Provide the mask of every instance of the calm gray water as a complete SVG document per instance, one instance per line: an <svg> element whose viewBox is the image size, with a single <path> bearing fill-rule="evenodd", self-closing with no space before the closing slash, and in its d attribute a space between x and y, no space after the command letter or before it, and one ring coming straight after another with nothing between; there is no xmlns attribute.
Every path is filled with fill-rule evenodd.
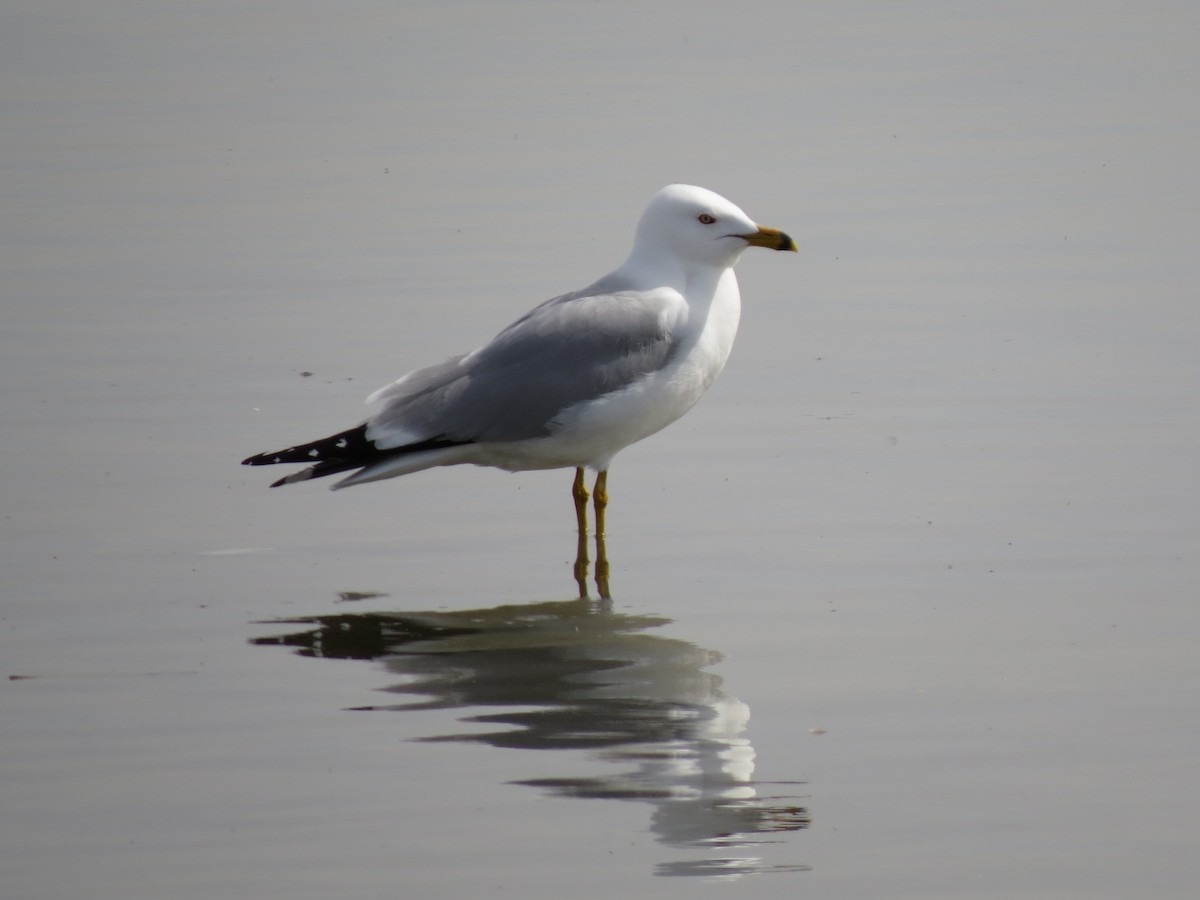
<svg viewBox="0 0 1200 900"><path fill-rule="evenodd" d="M1200 727L1199 305L1199 19L1192 3L578 3L46 2L8 5L0 32L0 263L3 267L0 390L6 464L0 594L0 860L6 895L23 898L691 897L701 884L747 897L1191 898L1197 881ZM268 492L272 473L238 467L242 456L353 425L367 393L412 367L475 347L538 300L586 283L622 259L645 199L670 180L705 184L798 239L800 256L748 252L739 269L746 309L738 345L724 377L688 419L620 456L610 478L611 605L575 598L570 474L446 469L332 495L315 484Z"/></svg>

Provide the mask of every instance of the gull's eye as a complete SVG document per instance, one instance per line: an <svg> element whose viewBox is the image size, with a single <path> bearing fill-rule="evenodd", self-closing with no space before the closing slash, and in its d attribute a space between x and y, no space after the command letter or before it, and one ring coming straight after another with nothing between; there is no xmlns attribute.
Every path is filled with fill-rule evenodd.
<svg viewBox="0 0 1200 900"><path fill-rule="evenodd" d="M710 225L715 223L716 221L715 217L707 213L703 213L698 216L698 221L705 225Z"/></svg>

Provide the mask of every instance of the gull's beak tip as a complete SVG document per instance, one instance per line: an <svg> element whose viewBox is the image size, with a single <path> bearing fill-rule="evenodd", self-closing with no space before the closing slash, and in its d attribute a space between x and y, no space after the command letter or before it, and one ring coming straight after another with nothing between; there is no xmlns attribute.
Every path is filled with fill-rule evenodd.
<svg viewBox="0 0 1200 900"><path fill-rule="evenodd" d="M779 232L779 242L775 249L781 251L798 252L798 248L794 240L786 232Z"/></svg>
<svg viewBox="0 0 1200 900"><path fill-rule="evenodd" d="M794 240L786 233L776 229L760 225L755 232L741 237L750 245L780 251L798 252L798 248Z"/></svg>

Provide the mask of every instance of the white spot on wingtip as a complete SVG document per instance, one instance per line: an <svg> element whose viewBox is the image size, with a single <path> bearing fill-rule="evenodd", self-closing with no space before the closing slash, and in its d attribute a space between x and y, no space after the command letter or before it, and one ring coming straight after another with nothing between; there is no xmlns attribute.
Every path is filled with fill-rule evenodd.
<svg viewBox="0 0 1200 900"><path fill-rule="evenodd" d="M309 450L307 455L313 458L318 458L320 455L319 451L315 448Z"/></svg>
<svg viewBox="0 0 1200 900"><path fill-rule="evenodd" d="M348 444L347 440L343 438L337 442L336 442L335 446L339 448L345 448Z"/></svg>

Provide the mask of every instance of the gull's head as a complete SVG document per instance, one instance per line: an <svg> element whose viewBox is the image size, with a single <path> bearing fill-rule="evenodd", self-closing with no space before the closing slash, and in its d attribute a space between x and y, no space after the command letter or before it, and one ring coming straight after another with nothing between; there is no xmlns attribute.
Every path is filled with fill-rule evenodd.
<svg viewBox="0 0 1200 900"><path fill-rule="evenodd" d="M674 184L664 188L653 197L639 221L635 241L635 254L646 252L656 254L669 253L684 264L701 264L722 267L732 266L747 247L756 246L779 250L796 251L796 245L788 235L778 230L758 225L739 207L714 192L692 185Z"/></svg>

